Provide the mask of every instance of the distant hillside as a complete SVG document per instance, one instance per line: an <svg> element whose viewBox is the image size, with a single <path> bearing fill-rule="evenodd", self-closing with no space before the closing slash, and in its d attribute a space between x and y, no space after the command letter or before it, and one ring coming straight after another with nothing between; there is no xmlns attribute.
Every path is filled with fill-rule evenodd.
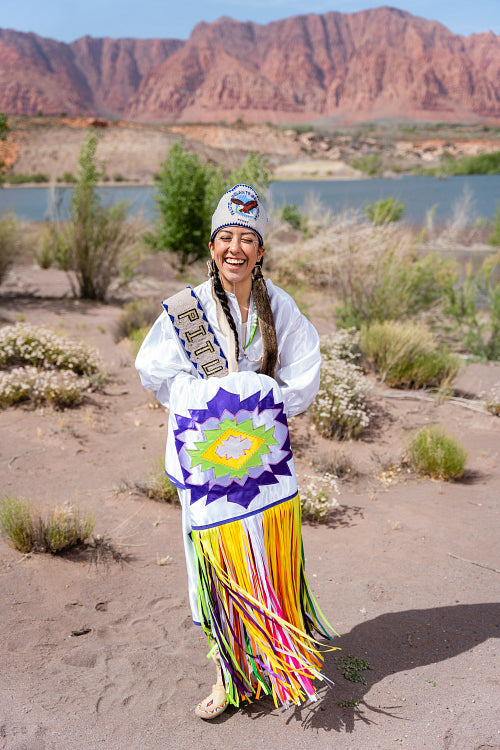
<svg viewBox="0 0 500 750"><path fill-rule="evenodd" d="M255 122L294 122L336 119L344 122L374 119L400 119L461 121L500 120L500 39L491 32L463 37L453 34L442 25L393 8L383 7L351 14L302 15L265 25L242 23L224 17L211 24L198 23L186 43L178 40L94 39L86 37L69 44L14 31L0 31L0 109L10 114L59 114L100 116L150 122L234 121L239 118Z"/></svg>

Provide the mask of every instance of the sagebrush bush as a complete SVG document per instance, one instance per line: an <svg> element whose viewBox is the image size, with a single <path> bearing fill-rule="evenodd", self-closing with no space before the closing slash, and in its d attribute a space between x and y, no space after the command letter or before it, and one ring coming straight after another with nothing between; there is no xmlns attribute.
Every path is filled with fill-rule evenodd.
<svg viewBox="0 0 500 750"><path fill-rule="evenodd" d="M305 478L311 481L301 484L300 501L301 499L302 519L315 523L326 522L328 514L332 508L338 505L338 499L334 496L339 494L336 476L324 472L321 476L317 476L307 475Z"/></svg>
<svg viewBox="0 0 500 750"><path fill-rule="evenodd" d="M361 368L353 361L358 358L359 333L352 331L341 331L322 339L322 364L319 390L310 410L311 419L317 430L323 437L344 440L356 436L369 424L370 416L366 401L369 391L369 386L364 377Z"/></svg>
<svg viewBox="0 0 500 750"><path fill-rule="evenodd" d="M14 262L20 251L20 244L19 231L17 221L12 212L5 212L0 219L0 284L3 280L7 272Z"/></svg>
<svg viewBox="0 0 500 750"><path fill-rule="evenodd" d="M459 441L448 435L441 426L431 426L422 428L410 438L407 447L407 456L411 464L417 472L435 478L445 480L456 480L463 475L467 459L467 452Z"/></svg>
<svg viewBox="0 0 500 750"><path fill-rule="evenodd" d="M142 299L130 302L126 304L115 326L114 333L114 338L116 342L134 335L137 331L148 330L152 325L161 312L162 308L157 299Z"/></svg>
<svg viewBox="0 0 500 750"><path fill-rule="evenodd" d="M393 387L413 388L434 387L442 388L451 383L460 369L461 361L458 356L449 352L446 347L440 345L431 332L422 323L390 321L372 323L361 328L360 344L365 360L377 373L382 381Z"/></svg>
<svg viewBox="0 0 500 750"><path fill-rule="evenodd" d="M57 506L44 517L28 501L24 501L13 495L5 495L0 500L0 530L14 548L24 553L33 551L57 553L82 543L89 537L94 528L94 517L90 511L82 511L71 504L67 503L62 506Z"/></svg>

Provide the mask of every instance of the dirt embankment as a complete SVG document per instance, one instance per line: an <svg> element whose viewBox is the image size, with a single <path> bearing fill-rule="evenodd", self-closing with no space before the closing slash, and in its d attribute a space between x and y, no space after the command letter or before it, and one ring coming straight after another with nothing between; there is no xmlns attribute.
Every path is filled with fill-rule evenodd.
<svg viewBox="0 0 500 750"><path fill-rule="evenodd" d="M266 125L195 124L191 125L147 125L88 118L10 118L12 129L5 142L0 142L0 156L11 173L19 175L44 174L52 182L62 178L65 173L76 173L80 148L90 126L99 134L98 157L105 167L107 182L128 182L145 185L151 184L172 144L180 138L186 149L215 164L221 164L229 169L240 165L250 151L264 154L276 179L357 179L367 175L352 166L353 160L376 155L381 169L389 173L410 171L416 166L437 164L444 152L454 157L500 150L500 133L476 127L464 132L451 128L438 136L426 133L424 128L412 133L396 127L392 130L372 129L329 134L315 130L303 132Z"/></svg>

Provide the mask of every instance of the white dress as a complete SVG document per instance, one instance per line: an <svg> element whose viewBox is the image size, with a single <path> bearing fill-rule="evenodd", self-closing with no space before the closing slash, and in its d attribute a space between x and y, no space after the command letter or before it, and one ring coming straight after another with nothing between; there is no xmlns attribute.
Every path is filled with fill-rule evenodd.
<svg viewBox="0 0 500 750"><path fill-rule="evenodd" d="M318 390L321 360L318 335L314 327L300 311L292 298L268 279L266 283L274 318L278 345L278 361L276 377L286 416L290 418L306 410L312 402ZM145 339L137 356L136 364L143 386L154 393L157 399L168 409L185 397L200 379L185 353L165 310L155 322ZM195 557L190 536L191 528L188 514L190 490L185 488L173 433L174 420L169 418L165 465L167 474L178 489L183 511L183 529L188 577L189 599L194 623L200 624L198 608ZM235 296L228 292L227 297L237 329L240 343L239 372L259 370L262 358L262 342L252 298L248 322L242 325L239 307ZM222 348L227 353L227 343L218 325L216 311L210 280L193 289ZM217 378L218 385L223 385L225 378ZM225 377L233 379L239 374L234 373Z"/></svg>

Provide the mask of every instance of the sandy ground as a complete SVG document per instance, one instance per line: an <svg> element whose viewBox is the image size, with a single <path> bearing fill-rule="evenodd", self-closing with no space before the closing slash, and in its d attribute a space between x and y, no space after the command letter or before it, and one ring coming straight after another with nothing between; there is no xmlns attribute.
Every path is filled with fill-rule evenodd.
<svg viewBox="0 0 500 750"><path fill-rule="evenodd" d="M127 344L113 342L113 327L122 309L118 304L92 305L63 298L68 286L63 274L26 267L16 268L2 288L1 319L14 322L23 314L28 322L48 324L98 345L111 376L103 392L92 395L76 410L12 408L0 412L1 443L0 466L2 489L29 498L46 508L68 500L95 511L97 533L107 537L128 554L124 562L94 562L89 551L80 550L64 556L35 555L24 557L0 539L0 625L1 629L0 746L4 750L135 750L269 747L290 750L309 748L468 750L500 749L500 682L497 654L500 625L499 583L500 419L457 406L386 397L386 388L375 385L374 406L378 414L373 427L362 441L339 444L320 440L304 416L293 421L292 430L298 473L304 483L315 461L344 453L362 473L340 484L339 504L325 526L303 525L307 575L326 617L341 636L335 642L343 651L326 653L324 673L337 684L331 689L319 685L320 702L285 711L266 699L227 712L211 724L195 718L193 708L208 692L214 676L202 630L192 625L188 606L179 509L116 488L145 478L152 459L163 454L168 415L141 388ZM377 480L383 466L398 458L409 430L437 421L462 440L470 454L466 479L456 484L425 480L402 474L396 479ZM500 379L500 366L471 365L459 378L460 391L474 396ZM367 685L350 683L339 672L335 660L340 652L368 660ZM143 281L136 291L162 298L179 286L166 269L162 277ZM360 700L356 708L341 708L339 701Z"/></svg>

